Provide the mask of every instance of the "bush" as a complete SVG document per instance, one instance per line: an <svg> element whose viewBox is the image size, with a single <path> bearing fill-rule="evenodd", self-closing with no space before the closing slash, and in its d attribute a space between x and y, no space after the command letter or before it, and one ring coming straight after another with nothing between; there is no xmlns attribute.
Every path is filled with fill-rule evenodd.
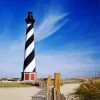
<svg viewBox="0 0 100 100"><path fill-rule="evenodd" d="M62 86L65 84L62 82L59 84Z"/></svg>
<svg viewBox="0 0 100 100"><path fill-rule="evenodd" d="M84 83L81 84L80 87L75 90L75 93L76 97L80 98L77 100L100 100L100 80L94 80L96 81L90 80L88 82Z"/></svg>

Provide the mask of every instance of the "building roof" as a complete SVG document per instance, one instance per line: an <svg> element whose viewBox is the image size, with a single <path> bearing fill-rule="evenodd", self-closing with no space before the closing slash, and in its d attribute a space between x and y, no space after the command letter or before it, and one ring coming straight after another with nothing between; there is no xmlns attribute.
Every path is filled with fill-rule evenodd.
<svg viewBox="0 0 100 100"><path fill-rule="evenodd" d="M9 79L5 78L1 78L0 81L7 81Z"/></svg>

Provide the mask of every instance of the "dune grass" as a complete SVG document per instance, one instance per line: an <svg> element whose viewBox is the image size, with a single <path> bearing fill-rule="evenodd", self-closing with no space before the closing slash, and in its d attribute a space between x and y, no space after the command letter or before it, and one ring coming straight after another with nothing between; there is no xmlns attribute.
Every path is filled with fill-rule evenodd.
<svg viewBox="0 0 100 100"><path fill-rule="evenodd" d="M79 88L76 89L74 95L75 93L76 97L78 97L78 99L76 100L100 100L100 80L90 80L86 82L81 84Z"/></svg>
<svg viewBox="0 0 100 100"><path fill-rule="evenodd" d="M2 83L1 85L0 83L0 88L8 88L21 87L32 87L32 85L31 84L27 84L17 83Z"/></svg>

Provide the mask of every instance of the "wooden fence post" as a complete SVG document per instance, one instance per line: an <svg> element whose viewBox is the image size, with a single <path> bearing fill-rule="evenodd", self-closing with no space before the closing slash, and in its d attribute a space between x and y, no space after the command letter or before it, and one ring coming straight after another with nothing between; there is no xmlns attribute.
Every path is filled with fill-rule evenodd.
<svg viewBox="0 0 100 100"><path fill-rule="evenodd" d="M48 86L51 88L51 75L49 75L47 81Z"/></svg>
<svg viewBox="0 0 100 100"><path fill-rule="evenodd" d="M49 74L47 81L47 100L51 100L51 91L52 93L51 88L51 76Z"/></svg>
<svg viewBox="0 0 100 100"><path fill-rule="evenodd" d="M55 81L54 82L55 94L54 98L57 98L54 100L60 100L60 73L55 73L54 76Z"/></svg>
<svg viewBox="0 0 100 100"><path fill-rule="evenodd" d="M60 73L55 73L54 75L55 83L54 81L54 86L56 90L56 91L60 93Z"/></svg>

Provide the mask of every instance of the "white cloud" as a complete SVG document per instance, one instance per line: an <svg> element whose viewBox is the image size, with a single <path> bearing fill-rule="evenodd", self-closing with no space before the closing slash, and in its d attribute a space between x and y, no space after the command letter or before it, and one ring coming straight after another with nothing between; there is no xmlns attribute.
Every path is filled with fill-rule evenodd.
<svg viewBox="0 0 100 100"><path fill-rule="evenodd" d="M61 72L62 76L65 77L71 77L84 76L93 75L94 73L94 76L97 72L97 71L99 72L100 70L99 69L100 63L97 63L100 61L96 60L93 60L92 57L91 57L94 52L89 51L91 52L89 53L90 52L77 51L79 52L74 51L76 52L71 52L71 51L66 53L66 51L62 52L60 52L56 53L56 52L52 54L43 54L37 55L36 61L37 67L39 74L39 76L43 75L47 76L48 74L52 74L52 76L54 72Z"/></svg>
<svg viewBox="0 0 100 100"><path fill-rule="evenodd" d="M46 38L54 33L62 27L68 20L68 18L67 18L63 21L58 24L60 25L56 25L57 23L68 15L68 13L66 14L48 14L44 19L40 26L36 29L35 34L35 42L42 40Z"/></svg>
<svg viewBox="0 0 100 100"><path fill-rule="evenodd" d="M43 53L39 52L36 53L36 66L39 78L40 77L47 77L49 74L52 75L56 72L61 72L63 78L64 77L72 77L83 76L94 75L98 72L100 71L99 68L100 64L98 60L96 60L92 59L92 55L96 52L92 51L87 51L89 50L81 51L83 50L77 51L73 51L75 50L69 51L65 50L65 51L56 52L52 53L51 52L47 53ZM0 58L0 78L1 76L6 77L4 76L13 77L20 77L23 69L24 55L24 42L21 43L23 44L18 44L22 41L14 43L7 48L5 47L2 52L0 49L1 60Z"/></svg>

